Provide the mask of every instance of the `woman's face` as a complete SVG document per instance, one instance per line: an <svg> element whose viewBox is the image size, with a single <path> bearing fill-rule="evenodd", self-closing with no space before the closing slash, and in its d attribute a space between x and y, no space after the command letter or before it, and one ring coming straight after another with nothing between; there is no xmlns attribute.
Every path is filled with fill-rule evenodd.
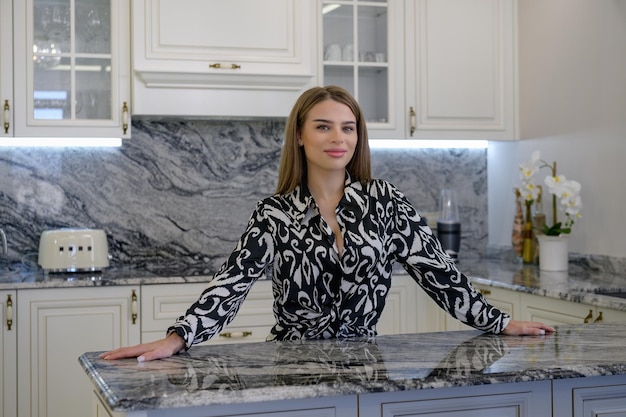
<svg viewBox="0 0 626 417"><path fill-rule="evenodd" d="M356 118L349 107L343 104L330 99L321 102L312 107L307 115L302 129L299 133L298 141L300 145L304 147L309 174L317 172L339 171L343 174L347 165L352 158L354 154L358 139Z"/></svg>

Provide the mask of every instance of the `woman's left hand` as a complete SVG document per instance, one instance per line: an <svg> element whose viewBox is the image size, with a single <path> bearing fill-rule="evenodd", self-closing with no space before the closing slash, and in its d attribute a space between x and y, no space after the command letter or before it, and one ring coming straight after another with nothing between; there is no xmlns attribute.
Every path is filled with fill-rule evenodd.
<svg viewBox="0 0 626 417"><path fill-rule="evenodd" d="M502 334L509 335L543 335L547 333L551 333L556 332L554 328L543 323L539 322L520 321L514 320L510 320L508 324L503 331Z"/></svg>

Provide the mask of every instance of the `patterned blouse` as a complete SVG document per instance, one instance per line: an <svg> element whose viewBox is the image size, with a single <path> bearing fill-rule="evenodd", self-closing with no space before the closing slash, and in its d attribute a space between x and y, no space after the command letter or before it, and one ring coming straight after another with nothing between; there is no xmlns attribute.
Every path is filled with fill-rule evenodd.
<svg viewBox="0 0 626 417"><path fill-rule="evenodd" d="M168 330L168 334L175 332L183 338L187 349L214 336L233 319L254 282L265 275L271 273L274 300L273 310L276 321L267 340L279 340L369 337L376 335L376 324L382 313L391 284L394 263L398 262L436 303L458 320L480 330L499 334L508 324L510 317L488 303L455 266L423 219L400 191L394 185L382 180L374 180L368 183L354 182L347 175L344 194L336 210L337 220L344 237L344 249L340 256L331 229L321 216L315 201L304 183L289 194L271 196L258 203L234 251L216 274L198 300Z"/></svg>

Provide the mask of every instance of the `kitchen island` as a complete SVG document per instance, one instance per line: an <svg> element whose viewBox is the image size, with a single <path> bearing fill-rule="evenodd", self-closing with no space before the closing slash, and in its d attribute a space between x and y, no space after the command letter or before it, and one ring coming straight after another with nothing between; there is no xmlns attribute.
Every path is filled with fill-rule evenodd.
<svg viewBox="0 0 626 417"><path fill-rule="evenodd" d="M447 332L383 336L366 340L334 340L291 342L269 342L233 345L195 346L188 351L163 360L139 363L134 359L107 361L98 359L99 352L88 352L79 357L79 361L93 384L98 410L114 415L153 416L279 415L284 416L372 416L417 415L464 416L514 415L519 416L576 416L626 413L626 351L623 347L626 324L560 325L555 333L539 337L518 337L489 335L474 331Z"/></svg>

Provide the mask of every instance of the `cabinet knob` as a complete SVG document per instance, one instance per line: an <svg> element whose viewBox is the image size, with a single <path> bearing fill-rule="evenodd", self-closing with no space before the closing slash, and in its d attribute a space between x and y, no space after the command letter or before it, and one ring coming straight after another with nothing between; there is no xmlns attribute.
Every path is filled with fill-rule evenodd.
<svg viewBox="0 0 626 417"><path fill-rule="evenodd" d="M237 64L223 65L220 63L213 63L215 64L210 64L209 67L215 69L239 69L242 67L241 66Z"/></svg>
<svg viewBox="0 0 626 417"><path fill-rule="evenodd" d="M8 331L12 330L13 318L13 304L12 299L10 293L8 296L7 294L6 311L6 322Z"/></svg>
<svg viewBox="0 0 626 417"><path fill-rule="evenodd" d="M487 289L480 289L479 292L484 296L491 295L491 291Z"/></svg>
<svg viewBox="0 0 626 417"><path fill-rule="evenodd" d="M588 314L584 319L584 323L589 323L593 318L593 313L592 309L590 309Z"/></svg>
<svg viewBox="0 0 626 417"><path fill-rule="evenodd" d="M10 115L9 110L10 112L9 100L5 100L4 105L4 127L5 133L8 133L10 125L10 121L9 119Z"/></svg>

